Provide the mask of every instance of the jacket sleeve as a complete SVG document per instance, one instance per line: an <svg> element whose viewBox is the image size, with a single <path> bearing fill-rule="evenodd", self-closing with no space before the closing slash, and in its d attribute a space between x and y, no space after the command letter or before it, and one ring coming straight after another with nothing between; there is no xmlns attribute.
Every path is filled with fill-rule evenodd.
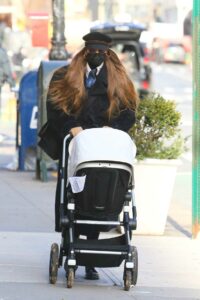
<svg viewBox="0 0 200 300"><path fill-rule="evenodd" d="M74 116L70 116L64 113L63 111L56 109L52 103L53 102L47 101L47 120L50 127L57 133L59 137L63 139L69 132L71 128L81 126Z"/></svg>
<svg viewBox="0 0 200 300"><path fill-rule="evenodd" d="M81 126L74 116L70 116L63 112L63 111L56 108L51 100L50 94L48 92L46 105L47 107L47 120L49 125L56 133L59 137L63 139L69 132L71 128ZM60 79L64 76L64 72L60 72L60 73L55 72L52 79L50 83L50 85L52 85L54 81Z"/></svg>
<svg viewBox="0 0 200 300"><path fill-rule="evenodd" d="M111 119L108 125L109 126L113 128L118 129L123 131L128 132L130 128L134 125L136 120L135 111L128 109L123 109L118 116Z"/></svg>

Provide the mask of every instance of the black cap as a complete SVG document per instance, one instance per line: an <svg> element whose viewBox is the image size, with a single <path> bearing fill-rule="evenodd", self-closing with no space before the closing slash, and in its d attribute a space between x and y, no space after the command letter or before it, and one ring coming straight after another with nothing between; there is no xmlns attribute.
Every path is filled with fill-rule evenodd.
<svg viewBox="0 0 200 300"><path fill-rule="evenodd" d="M93 32L89 33L82 37L85 42L85 46L90 48L107 49L108 49L112 41L112 40L109 36L99 32Z"/></svg>

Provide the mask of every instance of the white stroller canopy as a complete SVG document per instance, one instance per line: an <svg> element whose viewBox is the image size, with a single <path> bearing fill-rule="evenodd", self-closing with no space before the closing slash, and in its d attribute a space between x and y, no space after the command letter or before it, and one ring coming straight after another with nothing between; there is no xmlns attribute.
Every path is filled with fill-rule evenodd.
<svg viewBox="0 0 200 300"><path fill-rule="evenodd" d="M87 129L80 132L77 136L73 138L69 145L68 173L68 176L74 176L77 166L84 162L101 161L105 161L123 163L130 164L128 165L133 166L134 159L136 154L136 147L133 141L128 134L120 130L115 129L107 127L109 128L97 128Z"/></svg>

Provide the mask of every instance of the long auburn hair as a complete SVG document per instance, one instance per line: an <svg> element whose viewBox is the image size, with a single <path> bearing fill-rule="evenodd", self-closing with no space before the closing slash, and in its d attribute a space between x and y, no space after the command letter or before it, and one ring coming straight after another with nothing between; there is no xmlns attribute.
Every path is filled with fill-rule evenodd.
<svg viewBox="0 0 200 300"><path fill-rule="evenodd" d="M86 59L87 48L85 46L81 51L76 54L72 60L63 79L58 80L54 81L50 86L49 92L51 97L51 101L55 104L55 107L62 110L66 113L72 115L78 115L83 107L87 95L84 83L84 76L87 62ZM109 49L106 55L105 60L105 64L107 69L108 77L108 87L107 92L109 101L109 105L108 109L106 113L109 119L120 111L120 108L128 108L135 111L139 100L136 91L132 82L129 78L124 67L115 53L115 52Z"/></svg>

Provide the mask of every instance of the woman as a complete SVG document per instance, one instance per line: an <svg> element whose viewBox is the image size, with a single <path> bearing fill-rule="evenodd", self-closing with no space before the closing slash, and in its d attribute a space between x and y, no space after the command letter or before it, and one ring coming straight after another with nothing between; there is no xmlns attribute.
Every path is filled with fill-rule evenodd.
<svg viewBox="0 0 200 300"><path fill-rule="evenodd" d="M132 82L128 77L124 68L117 56L109 47L111 42L111 38L98 32L93 32L84 36L85 46L82 50L75 55L68 68L63 68L56 72L50 85L49 94L47 103L48 133L52 137L54 136L57 144L55 158L57 155L61 163L62 152L61 147L63 138L70 132L74 137L80 132L85 129L97 127L110 127L122 130L126 132L131 128L135 121L135 112L138 101L138 97ZM60 176L58 173L58 181L56 195L56 203L55 207L56 215L55 230L60 231L59 221L60 211L59 213L60 203ZM98 274L94 268L90 268L86 273L86 278L91 279L98 279ZM86 236L91 239L98 239L99 232L94 230ZM45 130L41 130L40 136L45 139ZM40 146L44 149L43 141L41 140Z"/></svg>

